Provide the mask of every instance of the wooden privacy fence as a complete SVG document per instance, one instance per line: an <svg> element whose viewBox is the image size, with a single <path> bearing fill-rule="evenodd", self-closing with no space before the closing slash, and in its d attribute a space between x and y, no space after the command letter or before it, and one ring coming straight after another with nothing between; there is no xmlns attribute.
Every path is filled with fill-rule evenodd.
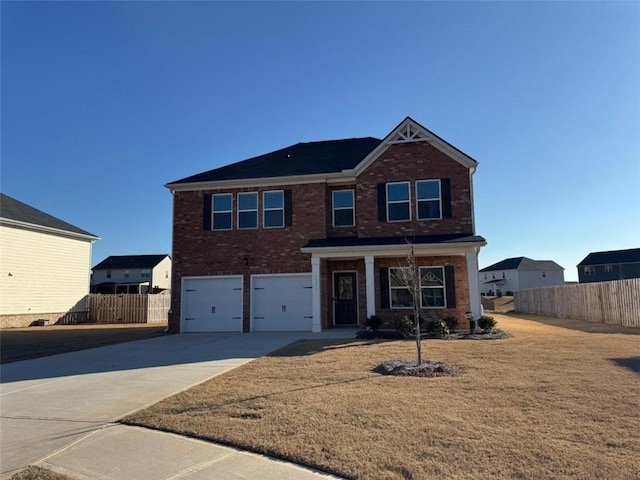
<svg viewBox="0 0 640 480"><path fill-rule="evenodd" d="M538 314L563 318L567 318L627 326L640 327L640 278L605 282L599 282L550 287L545 287L521 290L514 293L514 305L517 312Z"/></svg>
<svg viewBox="0 0 640 480"><path fill-rule="evenodd" d="M89 316L89 322L100 323L166 323L170 306L171 295L167 293L154 294L89 294L88 300Z"/></svg>

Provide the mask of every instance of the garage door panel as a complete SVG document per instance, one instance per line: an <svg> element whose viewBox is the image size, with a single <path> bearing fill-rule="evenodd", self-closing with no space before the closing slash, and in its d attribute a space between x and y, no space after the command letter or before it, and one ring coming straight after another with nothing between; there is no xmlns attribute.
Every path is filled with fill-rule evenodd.
<svg viewBox="0 0 640 480"><path fill-rule="evenodd" d="M253 277L252 300L253 314L252 331L311 331L312 323L312 298L311 275L289 275L257 276Z"/></svg>
<svg viewBox="0 0 640 480"><path fill-rule="evenodd" d="M205 277L201 278L185 279L183 286L183 306L184 310L183 331L188 332L235 332L242 331L242 277Z"/></svg>

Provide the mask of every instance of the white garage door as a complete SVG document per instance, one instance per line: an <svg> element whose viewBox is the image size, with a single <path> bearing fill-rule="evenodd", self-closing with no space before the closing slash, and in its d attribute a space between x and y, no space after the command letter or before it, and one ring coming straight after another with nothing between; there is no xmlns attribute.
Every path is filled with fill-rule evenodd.
<svg viewBox="0 0 640 480"><path fill-rule="evenodd" d="M287 275L252 275L252 331L312 331L312 285L311 274L291 274Z"/></svg>
<svg viewBox="0 0 640 480"><path fill-rule="evenodd" d="M242 285L243 281L241 276L215 276L212 277L184 278L183 284L182 307L183 305L182 332L242 332Z"/></svg>

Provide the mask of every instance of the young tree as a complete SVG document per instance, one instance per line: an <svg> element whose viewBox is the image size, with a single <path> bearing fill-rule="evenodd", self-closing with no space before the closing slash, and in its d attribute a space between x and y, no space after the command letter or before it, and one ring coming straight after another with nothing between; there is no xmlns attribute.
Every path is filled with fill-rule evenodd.
<svg viewBox="0 0 640 480"><path fill-rule="evenodd" d="M404 261L404 263L398 271L400 272L399 279L406 287L409 292L412 299L414 324L416 339L417 365L422 364L422 353L420 329L420 274L415 252L414 243L407 241L410 249Z"/></svg>

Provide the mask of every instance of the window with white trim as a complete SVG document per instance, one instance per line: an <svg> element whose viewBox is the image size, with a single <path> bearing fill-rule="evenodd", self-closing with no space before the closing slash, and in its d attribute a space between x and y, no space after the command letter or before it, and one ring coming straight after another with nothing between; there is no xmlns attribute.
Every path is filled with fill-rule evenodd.
<svg viewBox="0 0 640 480"><path fill-rule="evenodd" d="M285 226L284 209L284 191L267 191L263 192L263 228L280 228Z"/></svg>
<svg viewBox="0 0 640 480"><path fill-rule="evenodd" d="M421 308L443 308L446 306L445 283L445 276L444 267L420 267Z"/></svg>
<svg viewBox="0 0 640 480"><path fill-rule="evenodd" d="M129 270L125 270L124 273L124 278L129 278L130 274Z"/></svg>
<svg viewBox="0 0 640 480"><path fill-rule="evenodd" d="M110 279L112 275L112 274L111 270L107 270L106 273L106 278Z"/></svg>
<svg viewBox="0 0 640 480"><path fill-rule="evenodd" d="M333 227L347 227L355 225L354 191L355 190L337 190L332 192L333 210Z"/></svg>
<svg viewBox="0 0 640 480"><path fill-rule="evenodd" d="M386 183L387 217L387 221L391 222L398 221L407 221L411 220L411 209L410 205L411 201L410 196L410 182L397 182L395 183Z"/></svg>
<svg viewBox="0 0 640 480"><path fill-rule="evenodd" d="M608 273L611 273L612 271L612 265L610 264L606 264L604 267L604 271Z"/></svg>
<svg viewBox="0 0 640 480"><path fill-rule="evenodd" d="M584 274L587 276L594 276L595 274L595 266L585 266L584 269Z"/></svg>
<svg viewBox="0 0 640 480"><path fill-rule="evenodd" d="M441 203L441 194L440 179L434 180L422 180L416 182L417 220L442 219Z"/></svg>
<svg viewBox="0 0 640 480"><path fill-rule="evenodd" d="M213 204L212 211L212 230L230 230L232 227L232 218L233 198L232 194L213 194L212 199Z"/></svg>
<svg viewBox="0 0 640 480"><path fill-rule="evenodd" d="M141 278L150 278L151 276L151 270L149 269L142 269L141 272Z"/></svg>
<svg viewBox="0 0 640 480"><path fill-rule="evenodd" d="M237 229L254 229L258 227L258 192L250 192L248 193L238 193L237 203L238 201L238 212Z"/></svg>
<svg viewBox="0 0 640 480"><path fill-rule="evenodd" d="M389 291L390 307L395 309L412 308L413 304L412 293L407 285L407 277L409 274L409 268L405 267L395 267L389 268Z"/></svg>

